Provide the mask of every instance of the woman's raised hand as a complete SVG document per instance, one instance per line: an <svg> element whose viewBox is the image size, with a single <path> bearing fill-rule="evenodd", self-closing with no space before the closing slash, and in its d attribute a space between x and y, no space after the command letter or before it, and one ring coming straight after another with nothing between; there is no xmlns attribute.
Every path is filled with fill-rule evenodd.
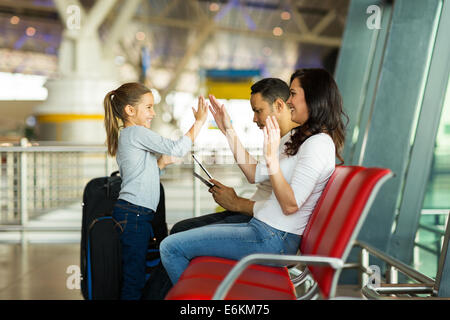
<svg viewBox="0 0 450 320"><path fill-rule="evenodd" d="M227 130L232 129L231 121L229 116L225 108L224 104L220 104L218 100L213 95L209 95L209 97L211 104L209 108L213 116L218 127L224 135L225 133L226 135Z"/></svg>
<svg viewBox="0 0 450 320"><path fill-rule="evenodd" d="M279 153L280 137L280 129L277 121L275 116L269 117L268 116L266 120L266 125L263 129L264 139L264 144L263 151L266 162L270 175L275 174L279 169L279 156L278 151Z"/></svg>
<svg viewBox="0 0 450 320"><path fill-rule="evenodd" d="M204 124L207 118L208 110L207 104L205 99L203 96L199 96L198 99L198 107L196 111L194 108L192 108L194 116L196 121L198 121L202 123L202 125Z"/></svg>

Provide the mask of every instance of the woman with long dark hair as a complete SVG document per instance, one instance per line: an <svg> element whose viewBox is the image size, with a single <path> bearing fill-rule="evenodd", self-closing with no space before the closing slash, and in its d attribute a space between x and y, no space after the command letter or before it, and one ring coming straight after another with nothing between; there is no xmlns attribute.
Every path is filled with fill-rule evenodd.
<svg viewBox="0 0 450 320"><path fill-rule="evenodd" d="M176 283L192 258L199 256L215 256L238 260L250 254L261 253L295 254L299 247L302 235L312 212L335 167L336 157L342 162L341 152L344 140L345 128L342 118L346 117L342 109L342 101L334 79L327 71L320 69L300 69L292 75L290 83L290 96L287 103L291 111L291 119L301 125L292 130L290 142L286 144L286 149L279 155L280 131L276 118L267 117L264 132L264 161L260 161L254 168L255 184L269 179L273 189L272 194L268 200L254 205L252 219L247 223L210 225L174 234L164 239L160 246L161 259L172 283ZM219 186L214 186L211 191L215 192Z"/></svg>
<svg viewBox="0 0 450 320"><path fill-rule="evenodd" d="M289 155L295 155L303 142L309 137L315 134L323 132L330 135L336 147L336 156L342 164L343 160L341 154L345 138L345 127L348 121L348 116L344 113L342 99L336 83L331 75L325 69L300 69L292 74L290 81L290 97L287 103L291 109L292 115L291 119L302 125L292 130L294 131L289 146L286 151ZM303 109L307 108L306 113ZM345 124L343 118L346 120Z"/></svg>

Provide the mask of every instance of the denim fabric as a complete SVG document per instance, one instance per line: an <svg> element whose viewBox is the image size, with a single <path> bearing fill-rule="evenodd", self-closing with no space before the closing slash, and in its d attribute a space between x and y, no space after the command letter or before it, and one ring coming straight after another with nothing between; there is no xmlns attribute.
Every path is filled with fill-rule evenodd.
<svg viewBox="0 0 450 320"><path fill-rule="evenodd" d="M250 254L257 253L296 254L300 244L301 236L278 230L253 217L248 223L222 224L214 224L170 235L162 241L160 248L161 260L173 284L175 284L192 259L199 256L214 256L238 260Z"/></svg>
<svg viewBox="0 0 450 320"><path fill-rule="evenodd" d="M113 215L114 219L121 225L120 235L120 239L122 247L122 258L123 278L121 296L121 300L137 300L141 298L143 288L145 284L145 279L146 257L149 241L153 234L151 223L154 216L154 211L150 209L136 205L123 200L118 200L114 206Z"/></svg>
<svg viewBox="0 0 450 320"><path fill-rule="evenodd" d="M238 223L249 222L252 217L239 212L223 211L224 212L213 213L183 220L176 223L170 230L170 234L173 234L192 229L212 224L227 223ZM150 278L145 287L143 299L148 300L163 300L172 286L172 283L166 271L161 262L160 262L154 270Z"/></svg>

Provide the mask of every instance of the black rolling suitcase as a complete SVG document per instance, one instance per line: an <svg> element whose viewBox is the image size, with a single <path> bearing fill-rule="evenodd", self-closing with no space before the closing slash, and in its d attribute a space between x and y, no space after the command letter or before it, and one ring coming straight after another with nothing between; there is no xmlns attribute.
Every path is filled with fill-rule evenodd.
<svg viewBox="0 0 450 320"><path fill-rule="evenodd" d="M80 255L81 283L81 290L84 298L90 300L112 300L120 298L120 293L122 273L121 266L121 249L118 230L120 226L112 217L112 211L119 194L122 180L117 171L106 177L95 178L88 182L83 192L83 207ZM165 216L165 200L163 188L160 184L160 201L152 223L154 236L150 239L147 257L146 279L150 277L153 270L160 260L159 253L159 244L168 234Z"/></svg>

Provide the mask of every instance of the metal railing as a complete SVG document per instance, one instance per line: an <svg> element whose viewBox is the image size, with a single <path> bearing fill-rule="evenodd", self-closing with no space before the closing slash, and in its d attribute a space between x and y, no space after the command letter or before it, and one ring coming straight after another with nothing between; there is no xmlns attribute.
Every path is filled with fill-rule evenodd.
<svg viewBox="0 0 450 320"><path fill-rule="evenodd" d="M447 223L449 213L449 209L423 209L421 215L422 217L427 216L434 216L434 225L421 222L419 224L415 239L414 246L413 262L415 267L420 267L420 257L421 253L420 250L423 250L428 253L434 255L435 259L433 263L432 259L427 260L427 266L434 265L438 265L445 234L444 228ZM423 232L434 235L432 240L431 240L424 236ZM445 218L442 224L441 216Z"/></svg>
<svg viewBox="0 0 450 320"><path fill-rule="evenodd" d="M80 202L85 184L93 177L106 174L114 164L107 156L105 146L17 146L15 147L0 147L0 157L1 161L0 172L0 225L24 225L31 219L51 210L63 207L75 202Z"/></svg>
<svg viewBox="0 0 450 320"><path fill-rule="evenodd" d="M441 281L447 260L448 247L450 232L450 225L447 223L446 231L444 231L444 241L442 247L438 269L434 279L416 270L402 262L372 247L366 243L358 241L354 244L361 248L360 259L362 295L370 299L429 299L450 299L450 298L438 297L441 285L447 285ZM387 266L386 271L386 284L379 283L375 285L368 281L367 274L371 274L371 269L369 266L369 254L374 256L385 262ZM398 283L398 272L403 274L417 283Z"/></svg>
<svg viewBox="0 0 450 320"><path fill-rule="evenodd" d="M359 280L361 289L364 296L370 299L386 299L394 297L403 298L417 297L421 295L436 296L437 294L435 283L435 279L398 260L383 252L361 241L355 241L355 246L360 247L360 253L359 262L347 267L359 269ZM414 262L414 266L418 265L417 261L418 255L417 249L423 249L436 255L438 261L442 252L442 244L446 235L446 231L442 229L421 223L417 231L417 235L415 243ZM380 283L377 288L373 287L369 280L372 275L373 277L375 271L370 268L369 263L369 256L373 256L383 261L386 265L384 276L384 283ZM421 229L432 233L439 237L439 248L430 248L420 242L418 235ZM433 215L448 215L448 210L423 210L422 214ZM399 272L407 277L410 283L399 284Z"/></svg>
<svg viewBox="0 0 450 320"><path fill-rule="evenodd" d="M373 272L368 271L369 267L369 259L368 261L369 254L382 260L386 263L386 274L385 278L387 283L397 283L398 279L398 272L399 270L407 276L412 279L417 281L421 283L429 283L435 280L419 272L411 267L379 250L361 241L356 241L355 245L361 248L361 254L360 258L361 268L361 284L366 284L368 279L368 274L371 274Z"/></svg>
<svg viewBox="0 0 450 320"><path fill-rule="evenodd" d="M108 156L106 147L101 145L58 145L46 146L41 144L33 145L23 140L21 146L0 146L0 228L7 230L15 230L19 226L25 226L30 220L50 211L76 203L81 203L84 188L89 180L96 177L108 175L118 168L115 159ZM227 145L219 148L193 148L193 152L198 155L209 168L224 170L228 170L234 174L237 170L230 170L231 165L235 166L235 160ZM187 171L191 171L194 166L190 152L181 160L181 164L171 166L162 179L168 181L178 180L183 176L188 177ZM249 152L259 157L262 153L261 148L249 148ZM194 192L193 203L199 202L198 192ZM193 180L193 189L199 189L197 178Z"/></svg>

